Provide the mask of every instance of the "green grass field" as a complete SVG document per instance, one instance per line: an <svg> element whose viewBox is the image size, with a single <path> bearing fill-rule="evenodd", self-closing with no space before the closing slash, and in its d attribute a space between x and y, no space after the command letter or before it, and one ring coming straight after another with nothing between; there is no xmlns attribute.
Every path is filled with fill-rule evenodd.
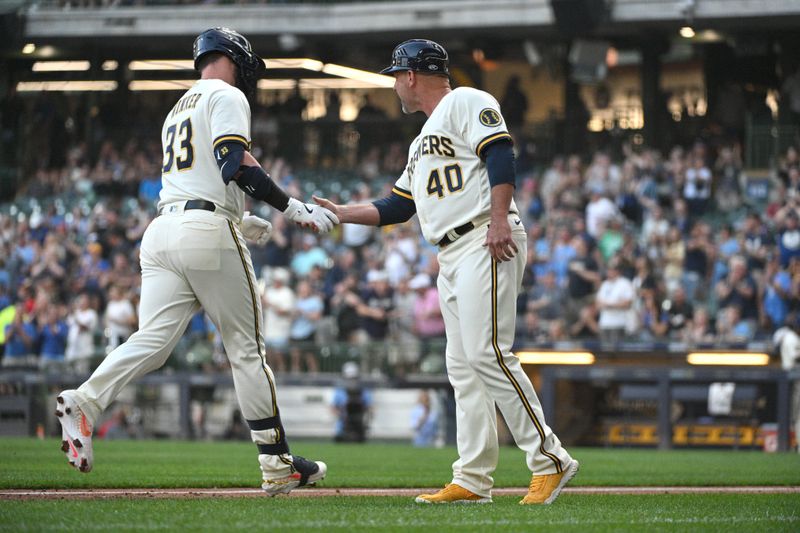
<svg viewBox="0 0 800 533"><path fill-rule="evenodd" d="M486 506L419 506L406 497L241 498L68 500L0 500L0 531L69 530L204 530L259 529L305 531L309 530L472 531L487 530L518 531L556 527L562 531L720 531L738 528L756 531L797 531L800 527L800 494L583 495L564 494L550 507L518 506L518 497L496 496L494 504ZM56 440L1 439L4 452L0 457L0 489L231 487L258 487L259 475L254 446L248 443L204 443L165 441L96 441L94 471L86 476L68 468ZM800 485L800 455L720 451L669 451L578 448L571 450L583 467L571 486L734 485ZM342 445L300 441L292 446L295 453L327 461L330 473L320 487L438 487L449 481L455 449L419 449L397 444ZM522 454L515 448L503 448L495 478L497 487L525 487L529 479Z"/></svg>

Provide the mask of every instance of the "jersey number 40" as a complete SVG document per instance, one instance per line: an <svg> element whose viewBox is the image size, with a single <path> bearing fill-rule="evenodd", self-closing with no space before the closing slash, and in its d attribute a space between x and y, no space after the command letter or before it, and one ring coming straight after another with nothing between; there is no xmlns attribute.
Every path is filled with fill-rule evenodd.
<svg viewBox="0 0 800 533"><path fill-rule="evenodd" d="M193 166L194 153L193 146L191 142L192 136L192 126L191 121L188 117L178 127L175 123L167 128L167 138L165 142L164 164L162 170L163 174L171 171L175 162L179 171L184 171L189 169ZM176 131L179 142L180 153L176 160L175 153L174 144L176 136Z"/></svg>
<svg viewBox="0 0 800 533"><path fill-rule="evenodd" d="M447 190L451 193L459 191L463 188L463 180L462 171L460 165L456 163L451 165L445 166L440 174L439 168L432 170L429 176L427 187L428 196L436 194L439 199L443 198L445 194L444 190L446 185ZM442 173L444 176L444 184L441 178Z"/></svg>

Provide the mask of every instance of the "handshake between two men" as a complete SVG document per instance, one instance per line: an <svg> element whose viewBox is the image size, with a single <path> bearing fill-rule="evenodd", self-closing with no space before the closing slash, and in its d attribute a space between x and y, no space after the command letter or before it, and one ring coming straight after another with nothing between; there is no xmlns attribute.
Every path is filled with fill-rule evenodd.
<svg viewBox="0 0 800 533"><path fill-rule="evenodd" d="M287 219L304 228L323 234L330 232L335 225L339 223L339 218L330 210L319 205L304 203L295 198L288 197L288 203L286 207L282 212ZM268 242L272 234L272 226L270 222L259 217L245 212L240 226L242 233L247 240L261 246ZM255 166L260 167L259 163L252 156L249 152L245 152L242 163L244 167ZM239 183L240 188L249 193L247 186ZM284 201L287 197L281 190L276 196L283 195ZM267 200L274 207L274 203Z"/></svg>

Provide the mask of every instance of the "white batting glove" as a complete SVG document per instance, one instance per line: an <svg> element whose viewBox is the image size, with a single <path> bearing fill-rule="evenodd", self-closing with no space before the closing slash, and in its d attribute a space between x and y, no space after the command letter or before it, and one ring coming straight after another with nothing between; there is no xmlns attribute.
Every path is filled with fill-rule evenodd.
<svg viewBox="0 0 800 533"><path fill-rule="evenodd" d="M272 226L270 222L254 215L250 215L249 212L245 212L240 226L242 233L247 240L261 246L267 243L271 237L272 231Z"/></svg>
<svg viewBox="0 0 800 533"><path fill-rule="evenodd" d="M285 216L290 220L301 225L312 225L319 233L328 233L339 221L338 217L330 210L314 204L305 204L294 198L290 198L288 206L284 212Z"/></svg>

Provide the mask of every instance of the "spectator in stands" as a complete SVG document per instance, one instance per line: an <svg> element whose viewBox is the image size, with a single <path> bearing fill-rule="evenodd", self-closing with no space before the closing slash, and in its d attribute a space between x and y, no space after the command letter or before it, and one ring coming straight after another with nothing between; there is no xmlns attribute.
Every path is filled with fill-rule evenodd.
<svg viewBox="0 0 800 533"><path fill-rule="evenodd" d="M291 259L291 249L293 233L293 225L288 225L285 218L282 213L275 212L271 218L273 229L270 240L264 247L264 262L266 266L273 267L288 267Z"/></svg>
<svg viewBox="0 0 800 533"><path fill-rule="evenodd" d="M395 376L401 378L412 372L416 369L420 356L420 350L419 341L414 330L414 309L418 296L409 286L409 279L401 279L394 290L393 314L389 323L391 341L388 347L388 360Z"/></svg>
<svg viewBox="0 0 800 533"><path fill-rule="evenodd" d="M549 267L553 270L560 285L564 283L569 274L569 266L577 254L576 241L572 236L569 229L565 227L556 229L556 236L552 246L551 259Z"/></svg>
<svg viewBox="0 0 800 533"><path fill-rule="evenodd" d="M646 213L640 234L640 241L643 246L648 247L653 247L657 248L661 246L667 237L670 227L669 221L665 218L663 210L660 205L655 205Z"/></svg>
<svg viewBox="0 0 800 533"><path fill-rule="evenodd" d="M599 320L600 336L603 343L616 344L622 340L635 329L632 325L634 307L636 299L636 294L632 282L621 275L618 261L612 261L608 266L606 278L601 284L596 297L597 306L600 312Z"/></svg>
<svg viewBox="0 0 800 533"><path fill-rule="evenodd" d="M414 308L414 328L420 342L420 352L422 359L432 354L444 356L440 350L444 347L445 333L445 326L440 307L438 289L432 283L431 277L427 274L422 273L415 276L409 283L409 287L416 292L417 296Z"/></svg>
<svg viewBox="0 0 800 533"><path fill-rule="evenodd" d="M572 244L575 254L568 264L568 280L567 284L568 300L568 314L567 318L569 322L577 321L580 310L586 307L589 302L593 301L595 292L602 280L599 270L599 266L593 257L589 255L587 245L584 239L577 237L573 239Z"/></svg>
<svg viewBox="0 0 800 533"><path fill-rule="evenodd" d="M716 252L716 248L711 241L711 230L709 226L701 221L694 225L686 242L683 268L682 283L690 300L694 300L698 296L697 292L698 288L705 288L709 275L709 265Z"/></svg>
<svg viewBox="0 0 800 533"><path fill-rule="evenodd" d="M718 229L715 240L715 244L711 251L708 258L713 258L714 262L712 272L712 286L727 274L729 261L732 256L737 255L741 252L741 248L739 236L734 233L730 225L726 224Z"/></svg>
<svg viewBox="0 0 800 533"><path fill-rule="evenodd" d="M66 351L66 360L78 374L89 374L91 360L95 353L94 336L99 323L98 313L91 306L88 294L82 292L75 301L73 310L67 320L69 328Z"/></svg>
<svg viewBox="0 0 800 533"><path fill-rule="evenodd" d="M336 420L333 439L337 442L365 442L373 403L371 392L360 381L358 364L349 360L342 366L342 381L334 390L331 404Z"/></svg>
<svg viewBox="0 0 800 533"><path fill-rule="evenodd" d="M748 272L746 260L740 256L733 256L730 261L728 276L718 282L715 288L719 309L736 306L740 315L735 318L751 321L753 325L757 323L759 310L757 295L756 284Z"/></svg>
<svg viewBox="0 0 800 533"><path fill-rule="evenodd" d="M675 198L672 203L673 207L672 220L672 225L679 230L679 235L687 235L692 226L692 219L688 211L688 207L686 201L681 198Z"/></svg>
<svg viewBox="0 0 800 533"><path fill-rule="evenodd" d="M739 150L734 150L734 146L723 146L720 150L714 166L715 184L715 198L718 208L723 211L728 212L735 210L741 205L740 190L740 176L742 168L741 155Z"/></svg>
<svg viewBox="0 0 800 533"><path fill-rule="evenodd" d="M580 167L568 164L567 172L565 177L559 184L555 191L555 197L556 199L554 207L557 212L568 213L579 213L583 211L584 205L584 200Z"/></svg>
<svg viewBox="0 0 800 533"><path fill-rule="evenodd" d="M536 345L545 342L548 338L548 334L546 326L542 324L540 317L534 310L529 309L522 315L522 319L516 330L516 343L527 343L530 345Z"/></svg>
<svg viewBox="0 0 800 533"><path fill-rule="evenodd" d="M743 234L743 242L742 247L748 263L748 268L752 270L762 270L765 266L772 241L766 228L759 214L752 211L746 216L742 230Z"/></svg>
<svg viewBox="0 0 800 533"><path fill-rule="evenodd" d="M634 163L629 160L623 166L621 189L616 196L615 201L621 215L625 217L626 221L634 224L638 227L642 225L645 209L645 205L640 199L638 192L638 182L635 174L636 170Z"/></svg>
<svg viewBox="0 0 800 533"><path fill-rule="evenodd" d="M435 445L439 432L439 412L432 404L430 392L426 390L421 390L417 399L417 403L413 408L411 414L411 428L414 432L413 442L413 446L418 447L430 447Z"/></svg>
<svg viewBox="0 0 800 533"><path fill-rule="evenodd" d="M103 289L107 291L112 283L117 285L124 291L129 291L134 287L140 285L140 277L136 271L131 265L130 257L131 253L116 252L112 256L112 262L110 270L103 276Z"/></svg>
<svg viewBox="0 0 800 533"><path fill-rule="evenodd" d="M348 273L341 282L335 285L333 294L330 303L332 313L336 320L339 341L359 345L363 345L366 340L366 335L360 327L360 319L356 308L361 302L358 292L358 280L355 273Z"/></svg>
<svg viewBox="0 0 800 533"><path fill-rule="evenodd" d="M301 361L305 363L307 373L318 373L319 367L315 353L316 352L315 337L318 323L322 316L324 309L324 304L320 295L314 293L311 283L306 280L302 280L297 284L295 305L290 333L291 372L300 373Z"/></svg>
<svg viewBox="0 0 800 533"><path fill-rule="evenodd" d="M106 353L108 353L121 344L132 334L138 323L136 311L129 297L123 291L119 285L112 285L109 290L108 295L108 300L103 318L106 330L107 342Z"/></svg>
<svg viewBox="0 0 800 533"><path fill-rule="evenodd" d="M735 344L747 342L753 339L755 331L754 325L752 321L747 320L742 317L742 311L739 306L734 304L721 309L718 314L717 329L718 338L721 343L733 343Z"/></svg>
<svg viewBox="0 0 800 533"><path fill-rule="evenodd" d="M548 341L552 343L570 342L571 340L568 335L565 319L559 318L550 322L548 329Z"/></svg>
<svg viewBox="0 0 800 533"><path fill-rule="evenodd" d="M0 309L0 360L2 360L5 350L7 338L6 337L6 328L12 324L15 318L17 307L16 305L9 303Z"/></svg>
<svg viewBox="0 0 800 533"><path fill-rule="evenodd" d="M663 301L661 308L669 328L668 332L671 338L680 338L694 313L694 308L691 302L687 300L686 292L684 288L680 285L671 291L671 296Z"/></svg>
<svg viewBox="0 0 800 533"><path fill-rule="evenodd" d="M636 323L640 326L639 339L643 341L655 341L665 336L669 326L661 310L661 306L656 297L656 292L652 290L645 290L640 293L636 310L638 315Z"/></svg>
<svg viewBox="0 0 800 533"><path fill-rule="evenodd" d="M372 226L368 226L357 224L342 224L342 240L343 244L354 251L358 259L363 259L364 248L373 242L376 229ZM371 194L369 186L365 184L361 184L355 190L351 198L351 203L364 203L370 200Z"/></svg>
<svg viewBox="0 0 800 533"><path fill-rule="evenodd" d="M32 366L36 364L36 354L37 344L39 340L38 331L32 315L25 313L23 306L17 305L14 316L10 324L5 327L5 352L3 362L3 366Z"/></svg>
<svg viewBox="0 0 800 533"><path fill-rule="evenodd" d="M66 270L62 264L64 257L64 253L63 249L56 241L55 235L49 234L45 239L45 245L36 261L31 265L30 276L35 279L49 277L60 281L64 279L66 275Z"/></svg>
<svg viewBox="0 0 800 533"><path fill-rule="evenodd" d="M787 148L785 153L780 158L778 162L778 177L786 184L788 184L788 172L791 167L800 168L800 152L796 146L790 144Z"/></svg>
<svg viewBox="0 0 800 533"><path fill-rule="evenodd" d="M386 255L385 264L385 268L389 276L390 285L395 286L403 279L409 278L412 273L412 270L419 257L418 240L414 238L408 224L400 225L396 229L385 236L384 250Z"/></svg>
<svg viewBox="0 0 800 533"><path fill-rule="evenodd" d="M389 319L393 312L394 298L393 291L389 283L389 277L387 272L382 270L370 270L367 275L368 287L362 292L359 303L356 308L358 314L361 320L361 327L366 333L370 342L367 351L369 362L366 366L372 370L381 369L386 358L386 342L389 332ZM361 363L368 363L365 359Z"/></svg>
<svg viewBox="0 0 800 533"><path fill-rule="evenodd" d="M608 263L611 259L623 246L628 236L627 232L623 229L622 221L618 218L612 218L605 224L600 223L600 236L597 243L597 247L604 262Z"/></svg>
<svg viewBox="0 0 800 533"><path fill-rule="evenodd" d="M290 264L292 272L299 278L307 277L314 266L319 266L328 267L329 257L322 247L318 246L317 239L313 234L303 234L301 238L302 246L301 250L296 252Z"/></svg>
<svg viewBox="0 0 800 533"><path fill-rule="evenodd" d="M686 252L686 244L678 227L671 227L667 235L667 239L663 251L663 274L667 290L670 292L674 291L681 283L682 278Z"/></svg>
<svg viewBox="0 0 800 533"><path fill-rule="evenodd" d="M712 345L717 339L710 320L708 310L702 307L699 307L694 310L694 314L688 324L683 331L683 341L692 346Z"/></svg>
<svg viewBox="0 0 800 533"><path fill-rule="evenodd" d="M78 283L82 290L87 290L93 292L100 291L105 274L110 268L110 264L102 257L103 251L102 245L96 242L90 242L86 247L86 251L81 260L80 268L78 272Z"/></svg>
<svg viewBox="0 0 800 533"><path fill-rule="evenodd" d="M566 178L566 161L564 157L559 155L552 160L550 167L546 169L542 177L541 184L539 188L541 197L545 208L545 212L552 212L556 205L557 197L557 193L560 187L560 183Z"/></svg>
<svg viewBox="0 0 800 533"><path fill-rule="evenodd" d="M529 262L534 275L534 279L538 279L551 269L550 261L551 257L551 246L550 239L544 234L544 225L534 222L529 226L528 233L528 244Z"/></svg>
<svg viewBox="0 0 800 533"><path fill-rule="evenodd" d="M69 327L64 317L66 313L61 305L52 304L40 312L38 334L41 341L39 356L40 368L47 372L59 372L64 370L66 349Z"/></svg>
<svg viewBox="0 0 800 533"><path fill-rule="evenodd" d="M581 307L578 311L576 320L570 322L569 330L569 334L572 338L583 339L596 339L600 334L600 328L598 322L598 313L597 304L592 301Z"/></svg>
<svg viewBox="0 0 800 533"><path fill-rule="evenodd" d="M512 75L508 80L504 94L501 101L505 119L509 128L518 129L523 126L525 119L525 115L528 109L528 100L525 94L520 87L520 77L517 75Z"/></svg>
<svg viewBox="0 0 800 533"><path fill-rule="evenodd" d="M621 216L617 207L605 194L603 186L599 184L593 184L589 190L590 194L590 199L585 209L586 217L586 225L588 233L595 239L601 238L601 231L602 227L606 227L612 220Z"/></svg>
<svg viewBox="0 0 800 533"><path fill-rule="evenodd" d="M800 194L790 196L786 205L777 212L774 218L778 231L777 242L781 260L781 266L785 268L789 265L790 259L794 257L800 257L800 212L797 207L800 206Z"/></svg>
<svg viewBox="0 0 800 533"><path fill-rule="evenodd" d="M634 272L631 279L635 289L640 296L645 292L652 292L654 294L660 290L659 284L653 270L652 263L648 257L642 255L637 257L634 262Z"/></svg>
<svg viewBox="0 0 800 533"><path fill-rule="evenodd" d="M789 308L791 296L792 282L791 276L788 270L781 269L778 255L771 258L767 265L764 275L764 286L761 292L762 301L765 317L769 322L769 326L774 330L784 323L789 312ZM793 258L790 263L800 263L800 258Z"/></svg>
<svg viewBox="0 0 800 533"><path fill-rule="evenodd" d="M292 321L292 317L295 307L295 294L289 284L291 276L288 270L284 268L273 268L269 274L269 285L264 286L261 293L261 298L264 315L264 336L269 366L277 372L286 372L286 357L289 345L289 337Z"/></svg>
<svg viewBox="0 0 800 533"><path fill-rule="evenodd" d="M543 275L534 287L527 304L528 310L535 312L544 323L544 327L547 328L550 322L559 318L565 309L567 301L566 291L561 287L557 285L554 272L550 270Z"/></svg>
<svg viewBox="0 0 800 533"><path fill-rule="evenodd" d="M788 167L786 171L786 188L788 196L794 196L800 193L800 167L793 165Z"/></svg>
<svg viewBox="0 0 800 533"><path fill-rule="evenodd" d="M584 177L584 191L590 193L594 190L599 190L601 194L607 194L615 197L620 191L621 187L622 175L620 169L617 165L612 163L611 159L608 153L602 151L598 151L594 154L592 162L586 170Z"/></svg>
<svg viewBox="0 0 800 533"><path fill-rule="evenodd" d="M356 256L354 251L348 248L340 248L338 252L334 255L333 263L330 268L326 270L324 278L323 288L326 301L329 301L334 295L336 286L344 280L347 275L354 274L359 278L359 269L356 264Z"/></svg>

